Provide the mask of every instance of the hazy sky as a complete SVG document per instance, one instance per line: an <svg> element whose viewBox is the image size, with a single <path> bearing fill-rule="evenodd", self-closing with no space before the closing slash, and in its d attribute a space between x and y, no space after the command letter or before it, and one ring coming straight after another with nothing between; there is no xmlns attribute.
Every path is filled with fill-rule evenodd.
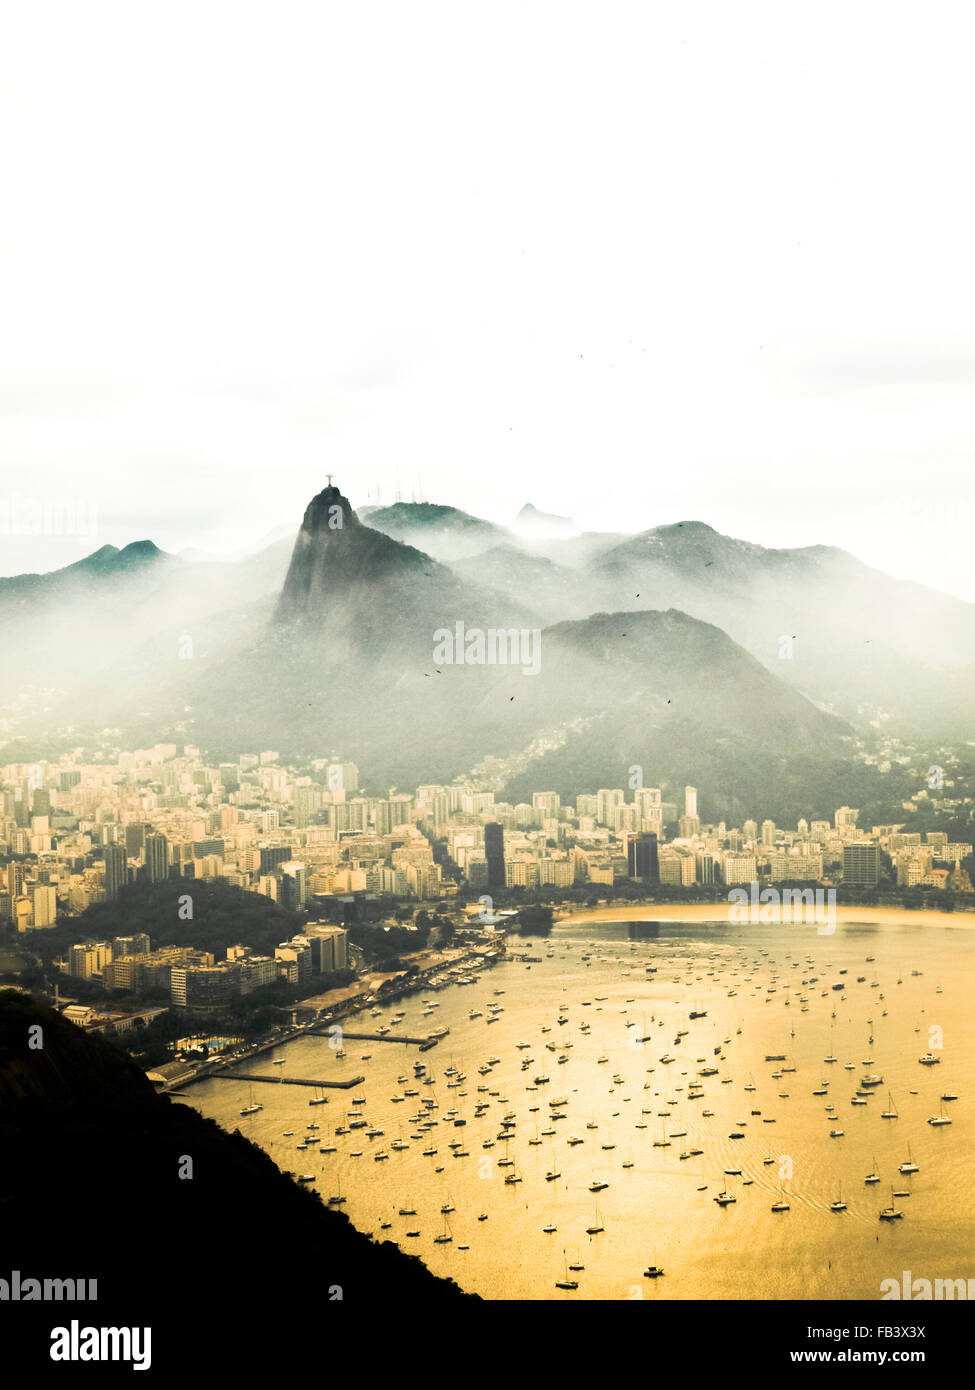
<svg viewBox="0 0 975 1390"><path fill-rule="evenodd" d="M299 516L330 470L356 506L398 487L505 522L528 500L591 528L633 530L690 517L769 546L833 543L886 570L975 599L971 546L975 348L972 14L969 4L829 3L542 3L319 0L315 3L50 3L7 5L0 26L0 573L50 569L98 546L149 537L165 548L237 549ZM24 534L28 504L78 508L78 536Z"/></svg>

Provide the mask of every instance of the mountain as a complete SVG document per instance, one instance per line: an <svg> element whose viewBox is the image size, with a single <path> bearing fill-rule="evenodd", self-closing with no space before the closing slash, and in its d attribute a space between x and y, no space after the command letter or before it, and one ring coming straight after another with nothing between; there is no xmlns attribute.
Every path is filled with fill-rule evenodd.
<svg viewBox="0 0 975 1390"><path fill-rule="evenodd" d="M239 748L270 739L284 750L306 753L326 747L358 749L362 758L402 757L404 743L417 746L413 765L419 771L422 757L457 739L468 755L473 743L460 732L435 724L424 740L418 731L427 727L437 632L461 622L482 628L537 627L538 616L523 604L466 579L428 555L363 524L339 489L330 486L312 500L307 507L273 618L248 647L229 658L199 666L185 692L188 725L207 746ZM451 710L450 719L464 726L465 709Z"/></svg>
<svg viewBox="0 0 975 1390"><path fill-rule="evenodd" d="M798 806L814 804L825 814L835 794L837 776L853 752L853 731L779 680L717 628L673 609L663 612L600 613L580 621L560 623L543 632L540 676L524 680L510 717L509 741L528 753L501 761L506 799L518 802L542 785L570 796L602 786L629 786L633 768L639 768L648 784L707 786L709 815L739 819L764 805L769 815L795 815Z"/></svg>
<svg viewBox="0 0 975 1390"><path fill-rule="evenodd" d="M724 536L703 523L688 521L646 530L597 555L588 568L594 595L617 604L625 594L627 606L673 606L719 626L781 677L849 718L865 717L880 708L916 730L964 732L961 696L975 693L975 606L918 585L889 578L839 549L822 546L777 550Z"/></svg>
<svg viewBox="0 0 975 1390"><path fill-rule="evenodd" d="M184 1372L186 1340L174 1307L193 1308L218 1324L241 1317L240 1298L256 1301L267 1337L284 1324L317 1326L328 1313L335 1288L353 1316L374 1308L375 1289L419 1309L460 1307L477 1301L387 1241L374 1241L280 1170L267 1154L236 1132L230 1135L191 1106L162 1097L119 1046L75 1027L56 1012L10 990L0 992L0 1212L6 1280L14 1268L29 1276L98 1279L98 1303L39 1309L45 1329L74 1317L90 1322L154 1327L153 1369ZM260 1347L243 1331L221 1341L221 1364L243 1365ZM31 1029L41 1029L42 1048L28 1048ZM63 1196L82 1193L67 1216ZM142 1255L133 1264L133 1239ZM6 1338L17 1331L7 1318Z"/></svg>
<svg viewBox="0 0 975 1390"><path fill-rule="evenodd" d="M568 538L579 534L579 529L572 519L540 511L533 504L529 503L523 506L512 523L511 530L518 536L530 539L539 538Z"/></svg>
<svg viewBox="0 0 975 1390"><path fill-rule="evenodd" d="M108 547L52 576L24 576L0 583L0 648L3 652L6 732L42 740L34 757L66 745L194 741L222 758L260 744L294 756L347 756L360 763L373 787L455 777L488 760L510 780L543 757L566 791L617 778L620 757L653 761L696 784L720 777L730 787L734 757L761 767L766 747L786 796L820 776L807 764L818 739L823 769L850 758L849 724L865 732L880 711L920 734L968 738L965 712L975 694L975 607L887 576L828 546L777 550L725 536L692 520L623 537L599 533L530 542L452 508L407 503L357 514L339 488L329 486L310 501L293 545L283 539L235 563L195 563L164 555L146 541L120 551ZM439 657L438 635L461 624L478 629L544 634L540 673L524 677L519 667L454 664ZM447 563L389 531L473 550ZM847 722L822 720L824 708Z"/></svg>
<svg viewBox="0 0 975 1390"><path fill-rule="evenodd" d="M120 578L132 583L170 564L173 559L148 540L130 543L122 549L108 544L71 565L47 574L27 574L0 579L0 604L6 605L22 599L34 602L46 600L58 601L85 596L93 597Z"/></svg>
<svg viewBox="0 0 975 1390"><path fill-rule="evenodd" d="M557 621L561 618L586 616L591 610L592 588L591 581L584 571L535 552L531 549L511 544L496 545L476 555L454 562L453 569L458 575L479 583L512 600L519 596L530 596L532 606L546 624Z"/></svg>
<svg viewBox="0 0 975 1390"><path fill-rule="evenodd" d="M567 604L569 593L583 610L586 581L577 573L508 545L450 567L364 524L339 489L329 486L307 507L273 618L254 644L228 659L199 663L183 690L186 735L221 757L262 742L290 757L344 755L359 763L366 785L375 788L454 778L490 758L514 777L541 756L563 776L617 786L627 767L639 762L709 785L708 769L731 768L737 757L777 767L787 788L795 784L797 762L808 757L840 758L848 752L847 730L770 674L717 629L680 613L611 613L544 628L544 618L516 603L514 591L529 593L544 615ZM455 634L458 622L473 630L511 632L516 642L541 643L537 674L522 674L532 664L526 648L512 664L470 664L444 656L437 634ZM494 585L511 578L504 595Z"/></svg>
<svg viewBox="0 0 975 1390"><path fill-rule="evenodd" d="M400 503L385 507L369 507L362 509L360 515L370 526L399 541L417 547L439 560L450 563L510 540L510 534L503 528L452 507L428 503Z"/></svg>

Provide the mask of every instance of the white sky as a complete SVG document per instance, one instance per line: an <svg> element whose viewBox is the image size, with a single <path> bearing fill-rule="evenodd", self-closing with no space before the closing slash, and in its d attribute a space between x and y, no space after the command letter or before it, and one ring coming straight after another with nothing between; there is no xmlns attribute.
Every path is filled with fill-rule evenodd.
<svg viewBox="0 0 975 1390"><path fill-rule="evenodd" d="M299 516L330 470L357 506L378 482L385 502L400 487L505 522L528 500L590 528L635 530L688 517L769 546L836 543L883 569L975 599L970 551L975 357L972 12L968 4L832 3L546 3L319 0L315 3L33 2L5 7L0 25L0 524L18 498L95 508L98 531L70 537L0 533L0 574L54 568L102 544L150 537L165 548L237 549Z"/></svg>

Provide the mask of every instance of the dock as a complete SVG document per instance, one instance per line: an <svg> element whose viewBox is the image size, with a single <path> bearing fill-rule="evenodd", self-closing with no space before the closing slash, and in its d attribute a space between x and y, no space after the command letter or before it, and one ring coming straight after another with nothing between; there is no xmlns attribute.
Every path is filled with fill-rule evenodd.
<svg viewBox="0 0 975 1390"><path fill-rule="evenodd" d="M295 1085L319 1088L350 1089L365 1082L365 1076L357 1076L343 1081L307 1079L266 1075L235 1073L231 1074L217 1072L206 1079L285 1085Z"/></svg>
<svg viewBox="0 0 975 1390"><path fill-rule="evenodd" d="M363 1040L384 1043L396 1043L408 1045L416 1045L424 1049L437 1045L439 1038L430 1036L418 1037L402 1035L382 1034L371 1032L350 1031L343 1028L338 1024L325 1029L313 1028L307 1030L320 1036L339 1036L343 1039L358 1041Z"/></svg>

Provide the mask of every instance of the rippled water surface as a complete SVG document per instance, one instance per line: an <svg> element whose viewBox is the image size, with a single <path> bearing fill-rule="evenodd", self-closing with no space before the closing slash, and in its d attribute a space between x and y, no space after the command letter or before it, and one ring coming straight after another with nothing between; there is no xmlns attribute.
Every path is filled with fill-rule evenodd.
<svg viewBox="0 0 975 1390"><path fill-rule="evenodd" d="M475 977L477 984L420 994L348 1025L368 1032L403 1012L392 1033L425 1034L436 1025L451 1029L438 1047L422 1054L412 1045L348 1041L341 1059L323 1038L301 1038L246 1065L254 1073L335 1079L364 1073L365 1084L312 1108L305 1088L208 1081L191 1088L187 1100L231 1130L238 1127L291 1172L314 1175L322 1198L340 1194L356 1227L421 1256L431 1269L488 1298L874 1299L883 1279L975 1277L972 1201L975 1166L970 1137L975 1091L974 936L962 928L848 925L825 937L812 928L595 922L579 918L558 923L549 939L510 943L542 959L528 967L510 960ZM295 1150L310 1122L334 1154ZM850 1105L865 1074L883 1076L863 1105ZM351 1116L384 1132L334 1134ZM418 1128L424 1099L437 1101L432 1129ZM878 1220L894 1189L902 1220ZM414 1063L423 1060L434 1085L414 1077ZM934 1128L926 1120L944 1110L953 1124ZM916 1060L930 1049L943 1061L928 1068ZM919 1173L899 1174L909 1148ZM242 1119L251 1091L263 1110ZM722 1209L713 1199L724 1188L737 1199ZM664 1267L664 1278L644 1278L650 1264ZM891 1094L897 1119L882 1119ZM565 1279L579 1282L577 1291L556 1288ZM864 1185L874 1168L882 1182ZM688 1098L696 1080L704 1095Z"/></svg>

